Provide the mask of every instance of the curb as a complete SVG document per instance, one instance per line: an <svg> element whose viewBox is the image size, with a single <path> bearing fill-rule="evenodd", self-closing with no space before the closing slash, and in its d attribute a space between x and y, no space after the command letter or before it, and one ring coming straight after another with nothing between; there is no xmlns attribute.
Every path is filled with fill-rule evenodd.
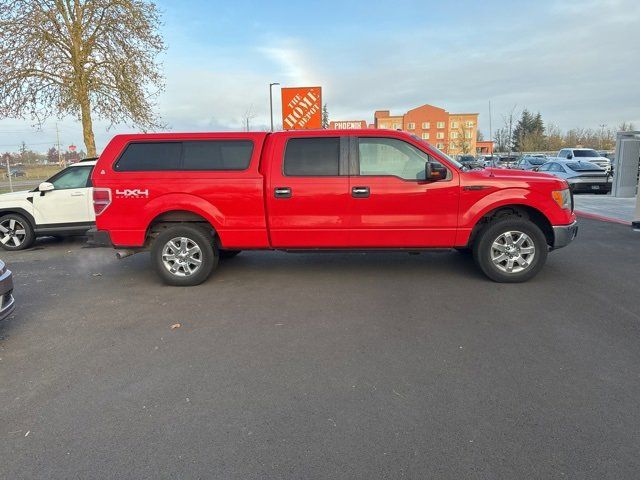
<svg viewBox="0 0 640 480"><path fill-rule="evenodd" d="M575 210L574 213L579 216L585 218L602 221L613 223L621 224L622 225L631 226L632 222L619 219L596 214L592 213Z"/></svg>

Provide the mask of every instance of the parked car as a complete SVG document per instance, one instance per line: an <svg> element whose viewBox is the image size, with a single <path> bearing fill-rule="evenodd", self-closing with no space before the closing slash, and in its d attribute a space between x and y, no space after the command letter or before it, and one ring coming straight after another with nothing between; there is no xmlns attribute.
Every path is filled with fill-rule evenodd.
<svg viewBox="0 0 640 480"><path fill-rule="evenodd" d="M26 172L22 170L14 169L13 168L10 172L10 174L5 173L5 178L8 178L10 176L13 178L22 177L26 176Z"/></svg>
<svg viewBox="0 0 640 480"><path fill-rule="evenodd" d="M92 203L91 173L96 163L94 159L74 164L59 172L33 190L0 194L0 247L6 250L19 250L30 247L37 237L50 235L63 236L84 234L94 224L95 218Z"/></svg>
<svg viewBox="0 0 640 480"><path fill-rule="evenodd" d="M483 157L482 162L484 167L493 168L507 168L501 164L500 161L500 157L496 156L487 156Z"/></svg>
<svg viewBox="0 0 640 480"><path fill-rule="evenodd" d="M4 262L0 259L0 321L8 317L15 309L15 301L13 295L13 284L12 273L6 266Z"/></svg>
<svg viewBox="0 0 640 480"><path fill-rule="evenodd" d="M567 181L573 193L600 193L605 194L610 192L612 184L610 175L606 170L593 163L579 160L556 160L545 163L537 171L551 174Z"/></svg>
<svg viewBox="0 0 640 480"><path fill-rule="evenodd" d="M610 159L601 155L593 149L585 148L566 148L559 151L556 159L563 160L578 160L592 163L608 171L611 171L612 164Z"/></svg>
<svg viewBox="0 0 640 480"><path fill-rule="evenodd" d="M513 167L513 168L521 170L534 170L539 167L546 163L547 158L543 156L525 155L520 158Z"/></svg>
<svg viewBox="0 0 640 480"><path fill-rule="evenodd" d="M472 250L479 268L495 282L521 282L533 277L542 268L549 250L567 245L578 232L567 182L533 172L482 169L470 170L427 143L400 131L367 129L361 130L338 130L226 133L117 135L103 151L92 176L96 229L89 232L95 245L115 245L121 257L149 249L156 272L169 285L197 285L206 279L221 259L247 249L296 251L397 249L411 252L426 249L458 248Z"/></svg>
<svg viewBox="0 0 640 480"><path fill-rule="evenodd" d="M517 163L518 157L514 156L501 156L500 155L499 160L500 165L504 168L509 169L513 168L516 163Z"/></svg>
<svg viewBox="0 0 640 480"><path fill-rule="evenodd" d="M482 162L477 159L472 155L458 155L456 160L465 167L469 169L480 168L484 166L483 162Z"/></svg>

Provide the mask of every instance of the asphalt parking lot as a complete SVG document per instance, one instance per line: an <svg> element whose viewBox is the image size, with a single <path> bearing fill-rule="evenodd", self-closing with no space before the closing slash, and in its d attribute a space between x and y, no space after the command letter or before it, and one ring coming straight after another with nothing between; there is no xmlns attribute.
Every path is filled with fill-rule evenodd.
<svg viewBox="0 0 640 480"><path fill-rule="evenodd" d="M0 324L0 478L239 478L487 478L638 478L640 459L640 235L625 226L582 219L578 240L565 249L551 253L543 273L527 284L505 285L489 282L464 255L453 252L421 254L298 254L246 252L224 263L205 285L184 289L160 285L145 253L117 261L109 249L82 249L82 241L45 241L26 252L2 252L13 272L18 306L14 316Z"/></svg>

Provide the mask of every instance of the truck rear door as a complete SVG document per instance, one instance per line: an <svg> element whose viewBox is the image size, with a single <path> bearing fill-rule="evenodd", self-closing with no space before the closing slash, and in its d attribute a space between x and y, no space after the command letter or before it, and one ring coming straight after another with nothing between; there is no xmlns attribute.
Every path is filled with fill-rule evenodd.
<svg viewBox="0 0 640 480"><path fill-rule="evenodd" d="M271 245L275 248L338 248L350 246L349 235L349 210L350 199L348 169L348 136L335 136L289 133L275 135L266 193Z"/></svg>

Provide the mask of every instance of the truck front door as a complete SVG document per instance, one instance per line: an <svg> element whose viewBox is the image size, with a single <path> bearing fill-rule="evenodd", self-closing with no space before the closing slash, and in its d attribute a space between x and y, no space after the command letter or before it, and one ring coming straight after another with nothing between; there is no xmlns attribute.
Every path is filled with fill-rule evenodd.
<svg viewBox="0 0 640 480"><path fill-rule="evenodd" d="M348 137L332 136L289 135L280 135L274 146L267 191L268 219L271 243L274 248L339 248L349 246L349 207L350 201L348 167Z"/></svg>
<svg viewBox="0 0 640 480"><path fill-rule="evenodd" d="M370 136L359 136L352 139L355 144L351 149L352 175L350 179L351 213L353 221L351 240L353 247L391 248L432 247L454 247L458 220L459 180L457 172L450 168L445 179L437 181L425 181L425 162L436 161L416 146L402 139Z"/></svg>

